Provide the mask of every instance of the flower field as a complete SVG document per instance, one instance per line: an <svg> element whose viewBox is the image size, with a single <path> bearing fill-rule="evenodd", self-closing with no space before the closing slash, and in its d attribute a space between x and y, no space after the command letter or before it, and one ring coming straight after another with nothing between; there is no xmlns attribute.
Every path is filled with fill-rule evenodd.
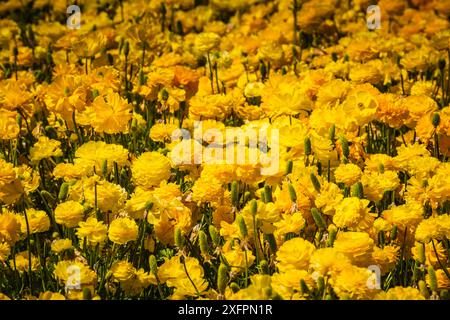
<svg viewBox="0 0 450 320"><path fill-rule="evenodd" d="M11 0L0 2L0 300L142 300L189 299L232 300L450 300L450 0L189 0L77 1L72 6L63 0Z"/></svg>

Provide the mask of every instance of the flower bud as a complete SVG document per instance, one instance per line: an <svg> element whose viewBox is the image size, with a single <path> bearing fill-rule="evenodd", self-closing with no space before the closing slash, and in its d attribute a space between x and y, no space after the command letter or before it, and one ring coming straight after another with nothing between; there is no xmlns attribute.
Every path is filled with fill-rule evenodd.
<svg viewBox="0 0 450 320"><path fill-rule="evenodd" d="M323 218L323 217L317 209L318 208L312 208L311 211L314 221L318 228L322 230L326 228L326 224L324 219Z"/></svg>
<svg viewBox="0 0 450 320"><path fill-rule="evenodd" d="M150 270L156 277L157 273L157 267L158 269L156 257L154 255L150 255L149 258L149 262Z"/></svg>
<svg viewBox="0 0 450 320"><path fill-rule="evenodd" d="M342 151L344 157L347 158L348 158L350 153L349 149L349 145L348 141L345 136L342 135L340 139Z"/></svg>
<svg viewBox="0 0 450 320"><path fill-rule="evenodd" d="M215 246L219 246L220 244L220 237L219 233L218 233L216 228L212 225L210 225L208 229L209 233L210 236Z"/></svg>
<svg viewBox="0 0 450 320"><path fill-rule="evenodd" d="M92 294L90 289L88 288L83 288L83 300L92 300Z"/></svg>
<svg viewBox="0 0 450 320"><path fill-rule="evenodd" d="M221 263L219 267L218 272L217 285L219 293L223 295L225 293L228 281L228 272L227 267L225 264Z"/></svg>
<svg viewBox="0 0 450 320"><path fill-rule="evenodd" d="M232 282L230 285L230 287L233 292L234 293L238 292L240 289L239 285L235 282Z"/></svg>
<svg viewBox="0 0 450 320"><path fill-rule="evenodd" d="M301 279L300 282L300 291L302 295L305 295L309 294L310 291L304 279Z"/></svg>
<svg viewBox="0 0 450 320"><path fill-rule="evenodd" d="M207 255L208 253L208 242L206 233L202 230L200 230L198 234L200 250L203 255Z"/></svg>
<svg viewBox="0 0 450 320"><path fill-rule="evenodd" d="M286 175L287 175L291 173L292 173L293 167L293 162L292 160L288 160L286 164Z"/></svg>
<svg viewBox="0 0 450 320"><path fill-rule="evenodd" d="M239 228L241 236L244 238L247 237L248 233L247 227L244 218L240 215L239 214L236 218Z"/></svg>
<svg viewBox="0 0 450 320"><path fill-rule="evenodd" d="M312 151L311 150L311 141L309 137L306 137L304 141L304 145L305 155L307 156L311 155Z"/></svg>
<svg viewBox="0 0 450 320"><path fill-rule="evenodd" d="M425 264L426 260L425 255L425 247L424 243L419 242L418 245L418 260L421 264Z"/></svg>
<svg viewBox="0 0 450 320"><path fill-rule="evenodd" d="M178 248L182 248L184 244L184 241L182 233L180 228L176 227L175 226L174 235L174 240L175 244Z"/></svg>
<svg viewBox="0 0 450 320"><path fill-rule="evenodd" d="M440 122L440 117L439 113L434 113L432 119L432 124L434 128L437 128L439 126Z"/></svg>
<svg viewBox="0 0 450 320"><path fill-rule="evenodd" d="M330 128L329 129L329 138L333 143L335 139L335 124L332 124Z"/></svg>
<svg viewBox="0 0 450 320"><path fill-rule="evenodd" d="M103 159L105 160L102 163L102 173L103 177L106 177L108 172L107 159Z"/></svg>
<svg viewBox="0 0 450 320"><path fill-rule="evenodd" d="M310 177L312 183L314 187L317 192L320 192L321 188L321 185L318 179L315 175L315 174L311 172Z"/></svg>
<svg viewBox="0 0 450 320"><path fill-rule="evenodd" d="M292 169L294 165L295 164L291 161L293 160L288 160L286 163L286 174L288 174L292 173Z"/></svg>
<svg viewBox="0 0 450 320"><path fill-rule="evenodd" d="M352 190L351 193L353 197L358 197L356 198L362 199L364 198L363 187L362 183L361 182L357 182L352 186Z"/></svg>
<svg viewBox="0 0 450 320"><path fill-rule="evenodd" d="M327 245L328 247L332 247L336 238L337 233L337 229L334 228L334 229L329 230L328 238L327 243Z"/></svg>
<svg viewBox="0 0 450 320"><path fill-rule="evenodd" d="M438 288L437 283L437 279L435 271L433 267L433 266L429 265L427 270L428 272L430 289L431 289L434 294L435 291L436 293Z"/></svg>
<svg viewBox="0 0 450 320"><path fill-rule="evenodd" d="M421 295L426 299L429 299L430 295L427 287L425 281L421 280L418 283L419 290Z"/></svg>
<svg viewBox="0 0 450 320"><path fill-rule="evenodd" d="M238 187L238 185L236 181L233 181L231 185L231 195L232 205L235 207L237 207L239 198Z"/></svg>
<svg viewBox="0 0 450 320"><path fill-rule="evenodd" d="M396 240L397 236L398 229L397 225L393 225L393 228L392 226L390 237L391 241Z"/></svg>
<svg viewBox="0 0 450 320"><path fill-rule="evenodd" d="M58 195L58 199L61 201L64 201L68 193L69 189L69 184L65 182L63 183L62 184Z"/></svg>
<svg viewBox="0 0 450 320"><path fill-rule="evenodd" d="M289 182L288 186L290 197L292 202L295 203L297 202L297 197L296 192L292 184L290 183Z"/></svg>
<svg viewBox="0 0 450 320"><path fill-rule="evenodd" d="M255 216L257 212L257 201L254 199L253 199L250 204L250 210L252 215Z"/></svg>
<svg viewBox="0 0 450 320"><path fill-rule="evenodd" d="M264 187L264 191L266 203L273 202L272 195L272 191L270 186L269 185L265 185Z"/></svg>

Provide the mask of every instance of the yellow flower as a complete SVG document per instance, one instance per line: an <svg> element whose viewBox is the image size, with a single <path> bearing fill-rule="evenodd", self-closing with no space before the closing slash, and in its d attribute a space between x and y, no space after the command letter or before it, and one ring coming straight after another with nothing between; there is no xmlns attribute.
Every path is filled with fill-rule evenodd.
<svg viewBox="0 0 450 320"><path fill-rule="evenodd" d="M174 133L179 127L179 125L175 123L156 123L151 127L150 132L150 137L153 141L162 142L166 142L171 140L172 136Z"/></svg>
<svg viewBox="0 0 450 320"><path fill-rule="evenodd" d="M369 214L370 210L368 207L370 201L365 199L360 199L356 197L349 197L343 199L341 203L337 205L335 213L333 217L333 222L337 227L344 228L346 227L351 228L360 228L364 229L364 223L371 219Z"/></svg>
<svg viewBox="0 0 450 320"><path fill-rule="evenodd" d="M297 237L287 241L282 244L279 248L277 252L277 257L276 259L278 262L277 266L280 272L284 272L290 269L296 269L298 270L305 269L309 266L310 258L315 249L314 245L310 242L301 238Z"/></svg>
<svg viewBox="0 0 450 320"><path fill-rule="evenodd" d="M77 284L85 286L86 285L92 285L96 283L97 279L97 274L86 265L78 261L74 261L64 260L57 263L55 267L54 272L55 277L63 283L63 284L76 286Z"/></svg>
<svg viewBox="0 0 450 320"><path fill-rule="evenodd" d="M374 298L374 300L422 300L426 299L422 296L417 288L410 287L406 287L396 286L398 287L391 288L386 292L383 291L377 294Z"/></svg>
<svg viewBox="0 0 450 320"><path fill-rule="evenodd" d="M64 251L72 248L72 240L68 239L60 239L53 241L51 245L51 250L56 253L58 254Z"/></svg>
<svg viewBox="0 0 450 320"><path fill-rule="evenodd" d="M19 238L19 234L21 229L20 220L16 215L8 211L5 211L0 214L0 242L6 242L10 244L14 244Z"/></svg>
<svg viewBox="0 0 450 320"><path fill-rule="evenodd" d="M344 269L333 279L332 284L333 289L336 293L341 299L345 297L352 299L372 299L379 290L370 286L373 282L372 280L373 274L369 269L357 267L352 265Z"/></svg>
<svg viewBox="0 0 450 320"><path fill-rule="evenodd" d="M79 227L76 232L78 237L83 241L86 237L87 242L94 245L98 243L98 244L102 244L107 238L107 226L93 217L89 217L85 222L80 222Z"/></svg>
<svg viewBox="0 0 450 320"><path fill-rule="evenodd" d="M117 93L109 92L105 97L101 96L96 97L93 103L92 107L88 107L86 111L91 120L91 124L95 131L101 133L106 133L111 134L123 132L127 132L128 128L128 123L132 116L132 106Z"/></svg>
<svg viewBox="0 0 450 320"><path fill-rule="evenodd" d="M154 186L158 186L162 180L166 180L170 177L170 173L171 165L169 161L166 157L161 154L157 152L146 152L142 154L133 162L131 167L133 180L135 184L145 189L149 189Z"/></svg>
<svg viewBox="0 0 450 320"><path fill-rule="evenodd" d="M252 266L255 260L255 257L250 250L243 249L237 246L233 248L228 250L224 249L223 256L231 267L231 271L237 274L244 272L246 267L249 268Z"/></svg>
<svg viewBox="0 0 450 320"><path fill-rule="evenodd" d="M20 273L27 272L29 271L29 255L28 251L22 251L24 252L17 253L15 256L15 263L12 259L9 261L10 265L15 265L17 269ZM31 270L32 272L37 271L40 266L39 260L35 255L31 254Z"/></svg>
<svg viewBox="0 0 450 320"><path fill-rule="evenodd" d="M305 227L306 221L301 213L302 212L296 212L292 214L282 214L282 218L280 221L273 223L274 227L276 227L276 231L277 235L284 236L284 235L292 232L297 234Z"/></svg>
<svg viewBox="0 0 450 320"><path fill-rule="evenodd" d="M206 32L199 34L195 39L195 46L197 50L203 53L206 53L216 48L220 43L220 36L215 33L207 32Z"/></svg>
<svg viewBox="0 0 450 320"><path fill-rule="evenodd" d="M4 242L0 243L0 262L5 262L7 259L10 253L11 248L10 247L8 243Z"/></svg>
<svg viewBox="0 0 450 320"><path fill-rule="evenodd" d="M341 164L335 171L335 177L337 182L342 182L347 186L351 186L360 180L362 173L361 169L356 165L351 163L347 163L349 164Z"/></svg>
<svg viewBox="0 0 450 320"><path fill-rule="evenodd" d="M83 220L84 214L84 207L77 202L73 201L68 201L59 204L54 211L55 217L56 222L65 226L71 228L78 226L78 223Z"/></svg>
<svg viewBox="0 0 450 320"><path fill-rule="evenodd" d="M133 278L134 277L135 269L132 264L126 261L115 261L110 270L114 279L120 282L125 282Z"/></svg>
<svg viewBox="0 0 450 320"><path fill-rule="evenodd" d="M60 141L51 139L45 136L40 136L38 140L30 150L30 159L36 162L46 158L55 157L59 157L63 155L61 148L60 150L61 143Z"/></svg>
<svg viewBox="0 0 450 320"><path fill-rule="evenodd" d="M0 109L0 139L5 140L13 139L17 138L18 134L19 134L20 130L19 126L16 120L17 114L17 112L11 111L4 109Z"/></svg>
<svg viewBox="0 0 450 320"><path fill-rule="evenodd" d="M138 236L138 227L135 221L129 218L118 218L111 222L108 235L110 240L115 243L120 244L126 244L127 242L136 240Z"/></svg>
<svg viewBox="0 0 450 320"><path fill-rule="evenodd" d="M39 210L33 208L29 208L31 209L26 209L26 213L28 221L29 231L30 234L44 232L49 230L50 226L50 220L48 216L45 211ZM20 218L21 232L27 235L27 226L25 216L21 214Z"/></svg>
<svg viewBox="0 0 450 320"><path fill-rule="evenodd" d="M310 259L310 267L316 272L323 276L329 275L333 276L347 267L351 265L350 260L346 255L338 251L334 248L321 248L313 252Z"/></svg>
<svg viewBox="0 0 450 320"><path fill-rule="evenodd" d="M304 280L308 287L312 289L315 285L313 278L306 270L290 269L286 271L281 273L274 273L271 278L271 285L274 290L284 299L294 299L293 297L296 292L300 292L300 281Z"/></svg>
<svg viewBox="0 0 450 320"><path fill-rule="evenodd" d="M339 252L343 254L349 258L351 262L357 266L367 266L371 264L371 259L374 245L374 241L370 238L368 233L363 232L339 232L336 239L334 243L334 248Z"/></svg>
<svg viewBox="0 0 450 320"><path fill-rule="evenodd" d="M90 161L90 168L95 167L96 173L101 173L105 160L107 167L107 171L110 173L114 166L115 161L119 167L119 168L128 165L128 150L122 146L117 144L108 144L102 141L89 141L78 148L75 153L76 158L80 159L86 163Z"/></svg>
<svg viewBox="0 0 450 320"><path fill-rule="evenodd" d="M390 246L385 246L381 248L375 246L372 254L372 258L375 264L379 266L382 274L388 273L396 264L398 259L399 247L388 245Z"/></svg>
<svg viewBox="0 0 450 320"><path fill-rule="evenodd" d="M66 300L65 296L60 293L56 292L47 291L39 294L39 300Z"/></svg>

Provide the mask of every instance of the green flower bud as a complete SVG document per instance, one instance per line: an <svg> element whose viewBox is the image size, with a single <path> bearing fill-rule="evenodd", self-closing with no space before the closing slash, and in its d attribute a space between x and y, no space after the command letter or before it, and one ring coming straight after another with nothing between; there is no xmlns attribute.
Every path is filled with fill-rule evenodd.
<svg viewBox="0 0 450 320"><path fill-rule="evenodd" d="M175 244L178 248L182 248L184 244L184 241L182 233L180 228L176 227L174 231L174 240Z"/></svg>
<svg viewBox="0 0 450 320"><path fill-rule="evenodd" d="M381 164L378 166L378 170L380 173L384 173L385 169L383 164Z"/></svg>
<svg viewBox="0 0 450 320"><path fill-rule="evenodd" d="M304 279L301 279L300 282L300 291L302 295L305 295L309 294L310 291Z"/></svg>
<svg viewBox="0 0 450 320"><path fill-rule="evenodd" d="M319 229L323 230L326 228L326 224L324 219L323 217L317 209L318 208L312 208L311 211L313 218L315 222L315 223Z"/></svg>
<svg viewBox="0 0 450 320"><path fill-rule="evenodd" d="M233 292L234 293L238 292L240 289L239 285L235 282L232 282L230 285L230 287Z"/></svg>
<svg viewBox="0 0 450 320"><path fill-rule="evenodd" d="M418 260L421 264L425 264L426 260L425 255L425 247L424 243L419 242L418 245Z"/></svg>
<svg viewBox="0 0 450 320"><path fill-rule="evenodd" d="M332 124L330 128L329 129L329 138L333 143L335 139L335 124Z"/></svg>
<svg viewBox="0 0 450 320"><path fill-rule="evenodd" d="M430 295L426 284L425 281L421 280L418 283L419 290L421 295L426 299L429 299Z"/></svg>
<svg viewBox="0 0 450 320"><path fill-rule="evenodd" d="M231 185L231 195L232 205L235 207L237 207L239 199L239 196L238 185L236 181L233 181Z"/></svg>
<svg viewBox="0 0 450 320"><path fill-rule="evenodd" d="M207 255L208 253L208 247L209 249L208 243L207 236L205 232L201 230L200 230L198 234L199 240L199 244L201 252L203 255Z"/></svg>
<svg viewBox="0 0 450 320"><path fill-rule="evenodd" d="M304 141L304 143L305 155L307 156L311 155L312 151L311 150L311 141L309 137L306 137Z"/></svg>
<svg viewBox="0 0 450 320"><path fill-rule="evenodd" d="M107 159L104 159L103 163L102 161L102 173L103 177L106 177L108 173L108 166Z"/></svg>
<svg viewBox="0 0 450 320"><path fill-rule="evenodd" d="M236 218L239 227L240 233L243 238L247 237L248 233L247 227L244 218L240 215L239 214Z"/></svg>
<svg viewBox="0 0 450 320"><path fill-rule="evenodd" d="M287 175L291 173L292 173L293 167L293 162L292 160L288 160L286 164L286 175Z"/></svg>
<svg viewBox="0 0 450 320"><path fill-rule="evenodd" d="M272 191L270 186L269 185L265 185L264 187L265 199L267 203L272 202L273 202L272 195Z"/></svg>
<svg viewBox="0 0 450 320"><path fill-rule="evenodd" d="M328 247L332 247L336 238L337 232L337 230L336 229L332 229L331 231L330 229L328 236L327 245Z"/></svg>
<svg viewBox="0 0 450 320"><path fill-rule="evenodd" d="M435 271L433 267L433 266L429 265L427 270L428 272L430 289L431 289L433 293L436 292L437 292L438 288L437 283L437 279Z"/></svg>
<svg viewBox="0 0 450 320"><path fill-rule="evenodd" d="M345 136L342 135L340 139L343 155L346 158L348 158L350 153L349 149L349 145L348 141Z"/></svg>
<svg viewBox="0 0 450 320"><path fill-rule="evenodd" d="M432 119L432 124L434 128L437 128L439 126L440 122L440 117L439 113L434 113Z"/></svg>
<svg viewBox="0 0 450 320"><path fill-rule="evenodd" d="M150 255L149 258L149 262L150 270L156 277L157 273L157 269L158 269L156 257L154 255Z"/></svg>
<svg viewBox="0 0 450 320"><path fill-rule="evenodd" d="M68 193L69 189L69 184L65 182L63 183L62 184L58 195L58 199L61 201L64 201Z"/></svg>
<svg viewBox="0 0 450 320"><path fill-rule="evenodd" d="M364 199L363 186L361 182L356 182L352 187L352 189L351 193L353 197L358 197L360 199Z"/></svg>
<svg viewBox="0 0 450 320"><path fill-rule="evenodd" d="M297 202L297 197L296 192L292 184L290 183L289 182L288 186L290 197L292 202L295 203Z"/></svg>
<svg viewBox="0 0 450 320"><path fill-rule="evenodd" d="M397 225L393 225L390 236L391 241L396 240L398 231L398 229Z"/></svg>
<svg viewBox="0 0 450 320"><path fill-rule="evenodd" d="M85 287L84 289L83 287L83 300L92 300L92 294L90 289Z"/></svg>
<svg viewBox="0 0 450 320"><path fill-rule="evenodd" d="M255 216L257 212L257 201L254 199L253 199L250 204L250 210L252 215Z"/></svg>
<svg viewBox="0 0 450 320"><path fill-rule="evenodd" d="M217 230L214 225L209 225L208 232L209 230L209 234L215 246L219 246L220 244L220 236Z"/></svg>
<svg viewBox="0 0 450 320"><path fill-rule="evenodd" d="M228 269L226 265L222 263L221 263L219 267L218 272L217 285L219 293L223 295L225 292L227 286L228 280Z"/></svg>
<svg viewBox="0 0 450 320"><path fill-rule="evenodd" d="M314 187L317 192L320 192L321 188L321 185L318 179L315 175L315 174L311 172L310 177L312 183Z"/></svg>

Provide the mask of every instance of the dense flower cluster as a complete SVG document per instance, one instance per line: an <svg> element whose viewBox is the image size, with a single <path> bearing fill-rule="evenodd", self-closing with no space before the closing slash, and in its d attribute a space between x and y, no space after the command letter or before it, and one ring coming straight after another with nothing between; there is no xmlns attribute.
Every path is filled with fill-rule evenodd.
<svg viewBox="0 0 450 320"><path fill-rule="evenodd" d="M193 0L77 1L81 8L81 27L75 30L68 27L65 0L7 1L0 4L0 299L450 299L450 0L379 0L381 29L367 30L366 8L375 1L299 0Z"/></svg>

